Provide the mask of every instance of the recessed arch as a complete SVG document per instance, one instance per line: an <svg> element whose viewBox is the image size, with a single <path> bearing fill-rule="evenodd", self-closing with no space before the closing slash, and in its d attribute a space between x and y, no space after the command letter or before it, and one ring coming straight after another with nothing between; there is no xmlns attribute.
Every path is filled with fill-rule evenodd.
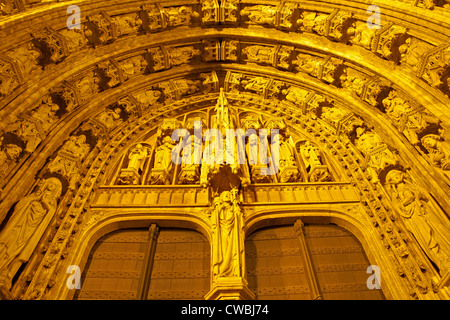
<svg viewBox="0 0 450 320"><path fill-rule="evenodd" d="M244 195L246 201L262 203L266 192L289 206L309 195L321 201L330 195L344 194L341 200L361 203L361 218L371 222L364 227L380 237L380 245L388 248L391 261L400 272L391 272L392 279L401 276L403 291L397 295L425 298L437 292L442 296L441 275L421 252L428 249L420 248L402 222L402 209L385 176L390 171L399 170L405 174L405 188L426 194L425 208L444 221L448 220L450 180L445 151L448 144L448 75L448 11L438 3L382 1L378 3L382 13L382 38L364 29L367 17L367 2L328 2L319 8L314 1L258 4L245 1L230 1L233 14L227 18L212 19L199 2L163 3L130 1L127 6L86 0L80 3L83 15L81 31L66 30L65 3L25 4L3 14L0 25L5 32L1 34L0 61L2 80L0 89L0 136L1 168L0 221L4 219L14 204L32 193L38 182L56 174L68 187L63 199L59 199L59 216L41 241L42 245L20 277L14 290L15 295L42 298L56 291L48 286L62 269L60 255L65 259L74 244L61 239L70 234L71 239L78 239L80 226L88 219L92 200L97 192L117 192L106 185L114 184L116 169L130 147L157 134L165 118L173 118L183 122L185 116L216 105L222 88L231 105L249 114L256 113L268 118L283 119L297 140L309 140L323 155L335 181L325 186L306 181L295 186L287 184L250 186ZM151 26L145 18L153 13L169 18ZM99 22L106 31L106 38L99 37L95 26ZM371 47L354 36L358 32L370 38ZM307 23L330 22L323 31ZM36 271L32 284L25 281L25 275ZM278 14L279 20L270 20L270 12ZM201 209L214 205L210 202L202 202ZM152 188L144 188L135 194L151 192ZM258 206L243 206L250 212ZM437 151L443 153L444 159L435 156ZM375 143L380 149L370 149Z"/></svg>

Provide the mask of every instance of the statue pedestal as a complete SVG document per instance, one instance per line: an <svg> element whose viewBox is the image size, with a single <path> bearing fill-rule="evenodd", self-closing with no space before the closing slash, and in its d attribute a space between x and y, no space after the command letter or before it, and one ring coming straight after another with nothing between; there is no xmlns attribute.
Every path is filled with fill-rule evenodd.
<svg viewBox="0 0 450 320"><path fill-rule="evenodd" d="M248 288L247 281L240 277L219 277L213 284L211 291L205 296L205 300L254 300L255 296Z"/></svg>
<svg viewBox="0 0 450 320"><path fill-rule="evenodd" d="M138 185L140 182L140 174L134 169L130 169L124 168L126 169L121 169L119 178L118 180L119 184L124 185Z"/></svg>
<svg viewBox="0 0 450 320"><path fill-rule="evenodd" d="M312 167L310 172L309 173L309 181L312 182L319 182L328 181L330 177L329 178L328 167L325 165L314 165L316 166Z"/></svg>

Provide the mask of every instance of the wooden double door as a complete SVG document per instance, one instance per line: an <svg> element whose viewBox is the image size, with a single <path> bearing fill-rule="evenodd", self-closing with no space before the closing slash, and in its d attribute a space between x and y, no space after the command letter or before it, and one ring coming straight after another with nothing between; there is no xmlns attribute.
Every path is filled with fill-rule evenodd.
<svg viewBox="0 0 450 320"><path fill-rule="evenodd" d="M369 289L367 285L369 262L360 243L350 232L333 225L304 225L303 241L293 227L289 225L272 227L257 230L247 237L245 244L248 288L253 291L257 299L308 300L317 298L326 299L385 299L381 289ZM160 228L152 241L149 237L149 229L131 229L115 231L101 238L92 249L82 275L82 287L75 293L74 299L159 299L163 300L178 299L188 300L195 299L203 299L210 289L210 247L206 238L196 231L185 229ZM149 243L153 241L153 251L149 249ZM148 259L152 257L152 264L148 264Z"/></svg>

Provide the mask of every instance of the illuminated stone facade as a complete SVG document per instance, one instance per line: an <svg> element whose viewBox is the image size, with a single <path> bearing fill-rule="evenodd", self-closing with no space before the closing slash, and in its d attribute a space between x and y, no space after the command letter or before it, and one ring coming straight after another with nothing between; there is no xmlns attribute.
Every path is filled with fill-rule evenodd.
<svg viewBox="0 0 450 320"><path fill-rule="evenodd" d="M0 0L0 297L6 299L262 299L280 296L286 299L384 298L389 299L450 299L450 45L449 38L450 4L443 0L381 0L374 3L379 9L380 26L373 27L374 13L366 1L290 1L203 0L110 2L86 0L78 2L82 23L75 29L65 1ZM260 174L265 163L211 165L171 161L173 131L182 128L193 134L196 120L203 123L202 129L279 129L279 170L273 175ZM366 284L368 266L377 266L381 273L381 290L371 290ZM70 288L68 266L77 266L82 272L81 288ZM251 144L263 139L258 135L245 141L245 158L251 157ZM193 154L183 154L183 158L195 159Z"/></svg>

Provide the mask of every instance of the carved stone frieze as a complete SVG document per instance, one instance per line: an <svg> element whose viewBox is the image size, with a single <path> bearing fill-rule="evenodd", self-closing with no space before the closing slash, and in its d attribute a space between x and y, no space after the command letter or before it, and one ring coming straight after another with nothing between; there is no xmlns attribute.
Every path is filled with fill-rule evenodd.
<svg viewBox="0 0 450 320"><path fill-rule="evenodd" d="M430 115L424 107L412 103L406 100L401 94L394 90L390 92L388 96L382 102L386 113L394 124L395 124L400 132L402 132L413 145L417 145L420 143L419 139L419 135L427 129L432 123L436 124L440 121L438 119Z"/></svg>
<svg viewBox="0 0 450 320"><path fill-rule="evenodd" d="M235 40L219 39L212 40L202 40L202 57L203 61L207 62L218 61L238 61L240 58L239 41Z"/></svg>
<svg viewBox="0 0 450 320"><path fill-rule="evenodd" d="M184 25L188 25L195 19L199 17L199 13L189 6L164 7L159 3L155 4L143 5L139 13L139 17L142 22L142 29L148 33L153 32L172 27L180 26Z"/></svg>
<svg viewBox="0 0 450 320"><path fill-rule="evenodd" d="M432 165L447 171L450 170L450 145L449 141L445 139L443 135L431 134L426 134L421 139L421 145L426 149L428 157Z"/></svg>
<svg viewBox="0 0 450 320"><path fill-rule="evenodd" d="M365 165L370 181L375 184L380 181L379 174L390 165L397 165L399 161L397 157L387 146L377 134L367 129L367 128L360 127L356 129L357 137L355 146L362 152L365 157Z"/></svg>
<svg viewBox="0 0 450 320"><path fill-rule="evenodd" d="M335 9L331 14L311 11L303 11L299 20L300 30L310 32L316 33L331 39L332 40L347 43L348 39L347 31L351 26L353 22L353 14L348 12L342 11Z"/></svg>
<svg viewBox="0 0 450 320"><path fill-rule="evenodd" d="M25 4L23 0L1 0L0 3L0 15L8 15L20 12L25 10Z"/></svg>
<svg viewBox="0 0 450 320"><path fill-rule="evenodd" d="M299 11L297 4L285 2L281 2L278 6L270 5L259 5L247 6L241 9L240 16L248 19L248 22L254 24L267 25L283 29L292 29L297 27L297 22Z"/></svg>
<svg viewBox="0 0 450 320"><path fill-rule="evenodd" d="M291 64L291 60L294 52L294 48L280 45L275 46L259 45L246 45L242 50L242 54L246 56L246 61L252 62L271 65L274 67L278 67L284 69L290 69Z"/></svg>
<svg viewBox="0 0 450 320"><path fill-rule="evenodd" d="M339 83L340 78L343 73L345 69L344 65L342 60L334 58L330 56L324 58L311 56L312 55L298 54L296 58L293 62L294 65L296 65L296 70L307 73L327 83L335 85Z"/></svg>
<svg viewBox="0 0 450 320"><path fill-rule="evenodd" d="M83 26L83 32L85 36L91 45L95 47L100 45L104 45L115 40L118 36L117 26L114 21L107 13L103 11L99 14L93 15L87 17L87 22Z"/></svg>
<svg viewBox="0 0 450 320"><path fill-rule="evenodd" d="M41 53L39 61L39 64L44 67L50 64L55 64L60 62L66 58L70 54L68 44L66 38L61 34L50 27L46 27L41 30L37 32L33 32L32 35L33 38L32 43Z"/></svg>
<svg viewBox="0 0 450 320"><path fill-rule="evenodd" d="M20 85L25 81L24 75L19 62L15 59L3 54L0 54L0 96L6 96L10 94Z"/></svg>
<svg viewBox="0 0 450 320"><path fill-rule="evenodd" d="M236 24L239 19L239 0L201 0L201 16L202 24L206 25L211 24Z"/></svg>

